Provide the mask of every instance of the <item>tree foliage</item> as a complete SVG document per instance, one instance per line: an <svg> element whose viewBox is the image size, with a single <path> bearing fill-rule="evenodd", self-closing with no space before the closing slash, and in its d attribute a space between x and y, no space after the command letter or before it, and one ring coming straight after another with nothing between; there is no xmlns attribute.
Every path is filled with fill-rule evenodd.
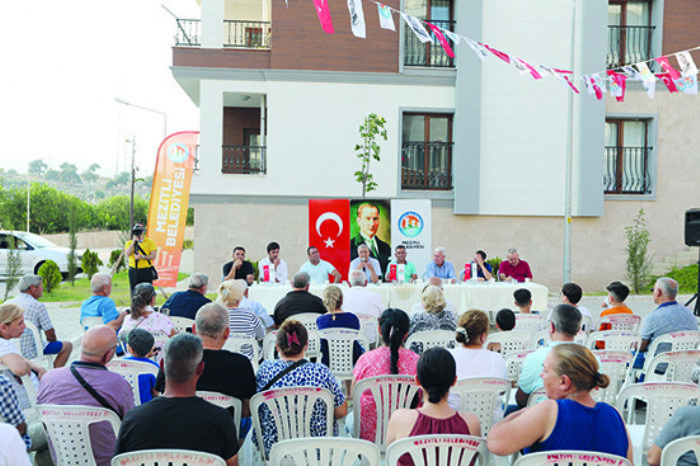
<svg viewBox="0 0 700 466"><path fill-rule="evenodd" d="M8 235L9 247L6 258L6 268L5 273L6 277L5 284L5 292L3 300L4 301L8 300L9 293L19 281L22 274L22 261L21 256L17 250L15 238L13 235Z"/></svg>
<svg viewBox="0 0 700 466"><path fill-rule="evenodd" d="M40 176L44 174L48 168L48 165L41 159L37 159L29 162L28 169L29 174L37 176Z"/></svg>
<svg viewBox="0 0 700 466"><path fill-rule="evenodd" d="M386 119L373 113L367 116L359 128L359 134L361 139L361 143L355 146L356 155L362 162L361 170L354 172L355 180L362 185L362 197L364 198L368 192L374 191L378 186L369 170L371 160L380 161L380 152L381 148L377 142L377 138L382 138L387 141Z"/></svg>
<svg viewBox="0 0 700 466"><path fill-rule="evenodd" d="M88 278L91 279L99 270L99 266L104 264L97 253L86 249L82 256L82 264L83 272L87 274Z"/></svg>
<svg viewBox="0 0 700 466"><path fill-rule="evenodd" d="M48 260L39 268L38 273L43 279L43 285L46 292L50 294L53 290L59 286L62 279L62 277L58 266L54 261Z"/></svg>
<svg viewBox="0 0 700 466"><path fill-rule="evenodd" d="M640 209L634 219L632 225L625 226L625 234L627 241L627 245L625 250L627 254L626 265L626 275L636 294L648 282L651 274L651 268L653 255L649 255L648 248L651 241L651 236L646 227L646 221L644 209Z"/></svg>

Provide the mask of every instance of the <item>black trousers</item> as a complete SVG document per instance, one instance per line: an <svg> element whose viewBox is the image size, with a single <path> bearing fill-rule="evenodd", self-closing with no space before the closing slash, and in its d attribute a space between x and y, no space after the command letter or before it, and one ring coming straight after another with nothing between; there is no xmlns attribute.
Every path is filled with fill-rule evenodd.
<svg viewBox="0 0 700 466"><path fill-rule="evenodd" d="M130 288L130 294L133 295L133 291L136 285L140 283L153 283L152 272L150 268L137 268L139 269L129 267L128 271L128 275Z"/></svg>

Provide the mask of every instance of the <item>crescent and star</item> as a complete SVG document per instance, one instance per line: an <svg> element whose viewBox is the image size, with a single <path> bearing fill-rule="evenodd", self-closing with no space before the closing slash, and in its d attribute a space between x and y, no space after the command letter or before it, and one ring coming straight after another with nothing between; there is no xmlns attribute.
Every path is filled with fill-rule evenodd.
<svg viewBox="0 0 700 466"><path fill-rule="evenodd" d="M320 230L321 226L326 220L330 220L335 222L338 226L338 233L336 237L339 237L343 230L343 222L341 218L337 213L331 212L325 212L317 218L316 225L316 230L318 235L321 236ZM335 241L329 236L324 242L327 248L332 248Z"/></svg>

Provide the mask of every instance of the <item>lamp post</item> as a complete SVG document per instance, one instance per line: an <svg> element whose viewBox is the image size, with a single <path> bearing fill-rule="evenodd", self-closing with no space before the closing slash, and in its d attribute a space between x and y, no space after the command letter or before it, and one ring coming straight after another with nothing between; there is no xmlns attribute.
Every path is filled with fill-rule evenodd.
<svg viewBox="0 0 700 466"><path fill-rule="evenodd" d="M167 113L159 110L139 105L131 103L120 98L114 98L115 102L129 107L133 107L141 110L148 111L154 113L160 114L164 118L163 127L163 140L167 135Z"/></svg>
<svg viewBox="0 0 700 466"><path fill-rule="evenodd" d="M565 211L563 259L563 283L571 282L571 257L572 229L572 213L573 195L572 191L573 177L573 161L574 143L573 138L574 98L572 90L568 90L568 108L566 152L565 170L566 174L565 179ZM571 28L570 49L570 69L574 72L575 59L576 8L577 4L576 0L572 0Z"/></svg>

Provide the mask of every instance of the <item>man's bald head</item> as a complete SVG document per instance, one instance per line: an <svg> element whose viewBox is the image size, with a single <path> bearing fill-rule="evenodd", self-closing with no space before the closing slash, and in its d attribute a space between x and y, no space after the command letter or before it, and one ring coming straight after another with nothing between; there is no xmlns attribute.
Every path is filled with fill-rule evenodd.
<svg viewBox="0 0 700 466"><path fill-rule="evenodd" d="M431 285L440 287L442 290L442 281L440 278L436 277L430 277L428 280L428 284Z"/></svg>
<svg viewBox="0 0 700 466"><path fill-rule="evenodd" d="M118 344L117 336L114 330L106 326L97 326L86 331L81 340L81 360L87 362L96 362L105 364L111 360L114 355L114 351Z"/></svg>

